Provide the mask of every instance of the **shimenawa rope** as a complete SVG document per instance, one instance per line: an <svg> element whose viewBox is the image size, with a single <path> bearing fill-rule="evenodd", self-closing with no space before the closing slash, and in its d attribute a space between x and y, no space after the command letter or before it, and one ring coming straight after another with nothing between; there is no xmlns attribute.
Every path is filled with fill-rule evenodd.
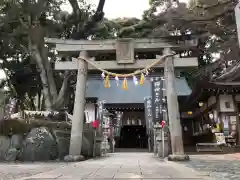
<svg viewBox="0 0 240 180"><path fill-rule="evenodd" d="M98 66L95 61L94 61L80 57L77 58L83 60L85 61L100 71L104 72L106 74L111 76L124 77L124 78L137 75L138 74L144 73L148 70L152 68L154 66L158 64L162 64L165 63L166 58L174 56L174 54L166 54L168 55L164 55L159 59L155 61L149 65L142 69L136 70L135 72L126 74L120 74L111 72L99 67Z"/></svg>

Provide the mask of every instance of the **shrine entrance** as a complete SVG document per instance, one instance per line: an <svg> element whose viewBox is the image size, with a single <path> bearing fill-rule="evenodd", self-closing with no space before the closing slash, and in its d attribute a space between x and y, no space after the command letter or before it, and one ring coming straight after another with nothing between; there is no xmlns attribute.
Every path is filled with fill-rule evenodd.
<svg viewBox="0 0 240 180"><path fill-rule="evenodd" d="M198 41L189 35L185 36L174 36L164 37L157 39L134 39L128 38L124 39L92 40L66 40L49 38L45 38L46 44L55 44L59 55L62 56L60 61L56 61L55 66L56 70L78 71L77 76L72 123L69 153L70 157L78 157L81 155L83 131L83 125L85 109L85 99L93 97L98 99L99 103L102 101L109 104L128 104L130 103L145 104L144 98L153 95L152 78L157 77L164 77L166 84L166 97L168 113L169 121L169 127L166 127L166 131L170 131L173 135L171 136L172 154L184 154L183 148L179 109L177 97L183 95L189 95L191 92L184 77L175 78L175 75L180 76L183 68L198 66L198 58L194 57ZM155 123L155 129L158 128L157 136L160 144L160 127L157 121L161 121L158 116L153 117L153 114L158 115L162 99L158 99L154 106L150 106L155 113L149 113L145 119L145 114L139 116L146 125L149 134L153 128L152 124ZM116 114L117 123L114 130L116 133L115 137L121 138L121 128L127 124L121 123L124 119L120 120L123 113L119 110ZM101 118L101 122L107 127L104 130L104 137L106 141L107 130L109 126L109 118ZM96 114L102 117L102 108L96 108ZM155 91L155 95L160 93L161 88ZM96 78L96 70L100 71ZM185 84L188 90L182 87ZM136 125L136 121L133 123L130 125ZM103 146L105 152L107 146ZM153 68L158 71L152 72ZM154 152L157 152L155 147ZM116 57L116 59L111 58Z"/></svg>
<svg viewBox="0 0 240 180"><path fill-rule="evenodd" d="M124 148L124 149L128 148L135 149L142 149L147 148L147 141L146 126L142 125L126 125L121 128L120 140L119 147L120 148Z"/></svg>
<svg viewBox="0 0 240 180"><path fill-rule="evenodd" d="M112 126L114 127L113 134L116 143L115 147L117 152L131 152L142 151L143 149L147 150L147 135L145 115L144 104L142 103L135 104L133 103L129 103L125 104L106 104L105 106L109 112L113 113L112 120Z"/></svg>

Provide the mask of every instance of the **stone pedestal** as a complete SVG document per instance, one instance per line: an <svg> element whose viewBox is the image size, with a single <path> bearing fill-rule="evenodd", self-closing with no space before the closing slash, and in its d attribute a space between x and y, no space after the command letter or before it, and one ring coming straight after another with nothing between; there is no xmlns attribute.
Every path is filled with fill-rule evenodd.
<svg viewBox="0 0 240 180"><path fill-rule="evenodd" d="M68 155L64 157L64 161L67 162L74 162L83 161L84 159L85 158L81 155L71 156L73 155Z"/></svg>
<svg viewBox="0 0 240 180"><path fill-rule="evenodd" d="M165 132L164 137L163 139L162 129L160 129L158 134L157 135L157 148L158 156L162 158L163 158L167 157L169 153L168 144L168 137L167 137ZM164 141L164 145L163 147L163 143ZM163 152L164 150L164 154Z"/></svg>
<svg viewBox="0 0 240 180"><path fill-rule="evenodd" d="M162 158L163 158L167 157L169 153L168 154L169 150L168 145L168 141L166 140L164 140L164 155L163 152L163 141L161 140L162 141L158 141L158 156Z"/></svg>
<svg viewBox="0 0 240 180"><path fill-rule="evenodd" d="M168 156L168 160L171 161L189 161L190 159L190 157L188 155L182 154L177 155L179 154L172 154Z"/></svg>

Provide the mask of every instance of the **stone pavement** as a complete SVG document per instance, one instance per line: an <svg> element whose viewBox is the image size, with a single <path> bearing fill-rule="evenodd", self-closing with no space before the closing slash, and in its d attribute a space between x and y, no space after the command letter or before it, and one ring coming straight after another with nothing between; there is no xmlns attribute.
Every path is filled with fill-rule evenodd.
<svg viewBox="0 0 240 180"><path fill-rule="evenodd" d="M0 180L47 180L56 179L60 180L67 179L85 180L98 179L96 180L120 179L124 180L131 179L138 179L151 180L162 179L201 180L240 180L240 154L218 155L190 155L191 160L188 162L172 162L164 161L156 157L154 157L152 153L142 153L120 153L110 154L106 157L75 163L62 163L58 162L54 163L52 162L42 163L36 162L34 163L0 164Z"/></svg>
<svg viewBox="0 0 240 180"><path fill-rule="evenodd" d="M202 180L205 178L197 176L197 174L189 168L184 165L179 164L162 160L160 158L154 157L152 153L113 153L115 154L110 154L106 157L99 158L81 162L69 164L65 166L49 171L32 176L27 177L18 179L19 180L33 180L56 179L61 180L65 179L80 180L78 179L86 180L95 179L99 180L116 179L120 179L124 180L131 179L142 179L147 180L166 179L197 180Z"/></svg>
<svg viewBox="0 0 240 180"><path fill-rule="evenodd" d="M67 165L66 163L52 162L43 163L37 162L26 162L24 163L0 163L0 180L11 180L34 175L44 172L53 170L54 169L59 168L65 165Z"/></svg>
<svg viewBox="0 0 240 180"><path fill-rule="evenodd" d="M189 157L191 157L191 161L178 163L186 166L193 169L197 173L199 177L209 177L210 179L223 180L240 180L240 156L239 152L234 154L229 154L223 155L225 154L211 155L193 155Z"/></svg>

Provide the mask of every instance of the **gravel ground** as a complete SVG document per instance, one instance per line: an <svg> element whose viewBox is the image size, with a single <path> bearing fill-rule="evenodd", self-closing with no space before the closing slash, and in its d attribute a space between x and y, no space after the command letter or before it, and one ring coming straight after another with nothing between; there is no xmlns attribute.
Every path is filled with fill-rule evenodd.
<svg viewBox="0 0 240 180"><path fill-rule="evenodd" d="M190 168L192 168L200 174L200 176L204 176L219 180L240 180L240 160L239 156L237 156L233 154L234 155L198 155L190 156L191 160L192 161L181 163L182 164L183 164Z"/></svg>

